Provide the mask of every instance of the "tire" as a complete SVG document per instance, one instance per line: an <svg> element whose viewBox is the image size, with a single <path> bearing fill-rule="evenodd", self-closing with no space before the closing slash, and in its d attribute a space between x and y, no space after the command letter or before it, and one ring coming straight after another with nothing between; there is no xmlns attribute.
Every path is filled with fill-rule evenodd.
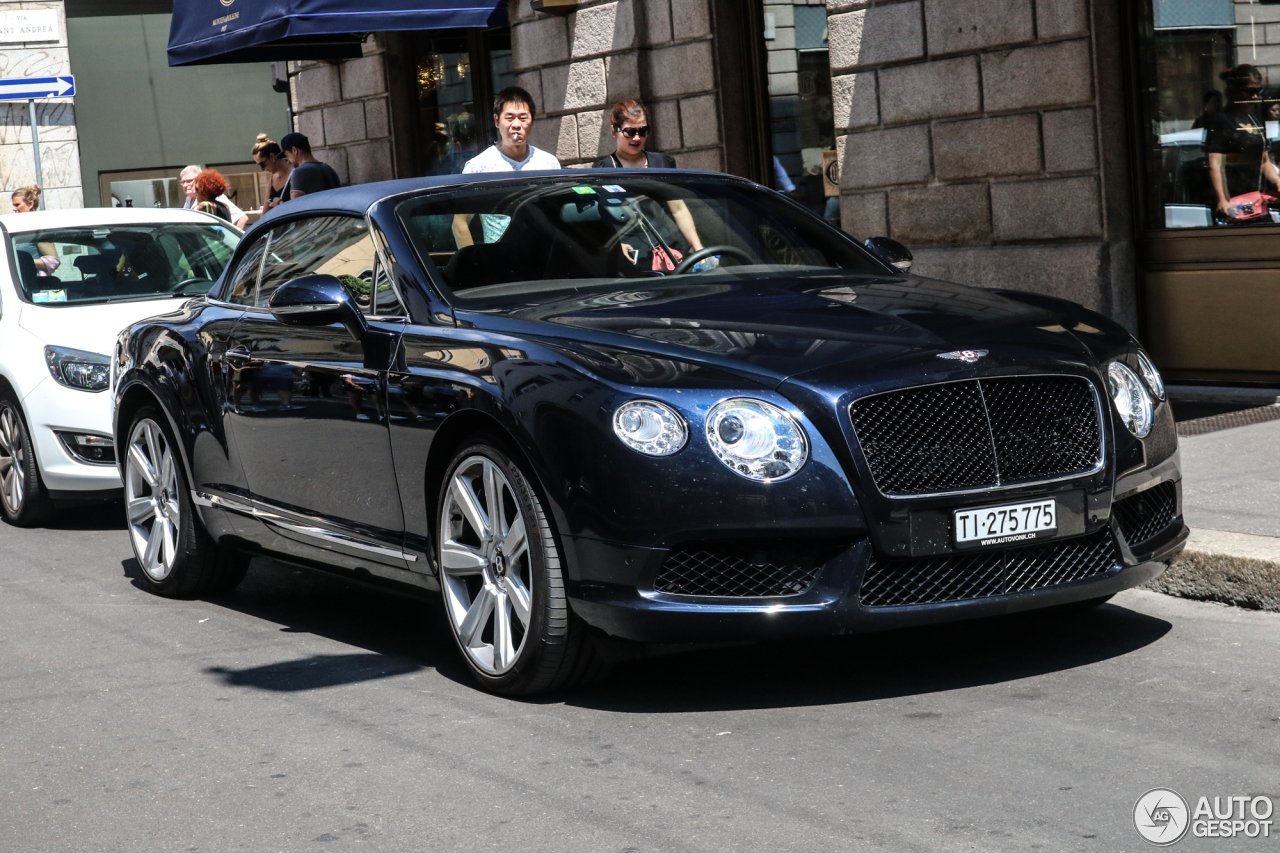
<svg viewBox="0 0 1280 853"><path fill-rule="evenodd" d="M168 597L188 597L233 589L244 577L250 560L247 556L217 545L204 529L194 510L189 485L167 421L158 409L148 405L138 411L125 434L128 438L124 448L124 490L129 537L148 589L155 594Z"/></svg>
<svg viewBox="0 0 1280 853"><path fill-rule="evenodd" d="M462 657L475 679L488 691L506 695L531 695L565 688L601 676L606 667L587 633L587 627L571 611L564 588L563 561L553 526L528 476L514 460L517 456L507 443L494 435L473 438L453 455L439 490L439 523L436 540L445 617ZM496 515L500 520L495 527L488 521Z"/></svg>
<svg viewBox="0 0 1280 853"><path fill-rule="evenodd" d="M0 513L8 523L21 527L32 527L44 522L51 514L53 506L41 478L32 440L21 407L10 393L0 394Z"/></svg>

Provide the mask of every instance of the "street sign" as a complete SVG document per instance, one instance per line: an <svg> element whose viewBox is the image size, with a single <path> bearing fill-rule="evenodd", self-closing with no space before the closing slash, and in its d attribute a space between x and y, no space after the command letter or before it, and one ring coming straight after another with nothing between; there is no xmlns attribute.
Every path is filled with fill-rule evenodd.
<svg viewBox="0 0 1280 853"><path fill-rule="evenodd" d="M72 97L76 94L74 77L70 75L55 77L0 79L0 101L55 97Z"/></svg>

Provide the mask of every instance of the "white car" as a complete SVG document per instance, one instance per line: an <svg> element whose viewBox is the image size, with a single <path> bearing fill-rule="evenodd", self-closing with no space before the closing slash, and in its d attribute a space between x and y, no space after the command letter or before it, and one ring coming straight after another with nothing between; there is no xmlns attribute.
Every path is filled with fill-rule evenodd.
<svg viewBox="0 0 1280 853"><path fill-rule="evenodd" d="M4 258L0 266L0 511L8 522L26 527L40 523L59 502L120 496L123 487L116 469L108 389L110 358L119 330L135 322L177 308L181 300L205 293L218 278L240 239L240 232L222 220L197 212L161 209L95 208L79 210L41 211L0 216Z"/></svg>

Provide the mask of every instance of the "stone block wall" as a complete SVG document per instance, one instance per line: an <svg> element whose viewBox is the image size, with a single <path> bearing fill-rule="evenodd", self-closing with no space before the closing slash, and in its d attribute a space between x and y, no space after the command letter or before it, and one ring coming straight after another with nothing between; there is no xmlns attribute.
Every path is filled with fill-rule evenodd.
<svg viewBox="0 0 1280 853"><path fill-rule="evenodd" d="M520 0L510 6L513 64L517 84L529 90L537 102L540 113L531 139L536 146L555 153L564 166L585 166L614 150L607 114L613 103L626 98L642 98L651 109L653 132L647 147L675 155L683 167L719 170L724 162L709 0L617 0L587 4L568 15L535 14L528 0Z"/></svg>
<svg viewBox="0 0 1280 853"><path fill-rule="evenodd" d="M73 98L53 98L37 101L37 119L43 184L42 207L46 209L80 208L84 206ZM0 45L0 78L57 76L71 73L66 30L65 12L62 2L18 2L0 0L0 12L34 9L56 9L59 14L59 41ZM11 213L11 193L15 188L36 183L34 156L28 104L24 101L0 103L0 181L4 185L0 201L0 213Z"/></svg>
<svg viewBox="0 0 1280 853"><path fill-rule="evenodd" d="M827 0L838 150L841 156L842 227L859 238L886 234L914 249L919 273L980 285L1034 290L1074 299L1134 326L1132 249L1125 204L1107 195L1128 194L1126 159L1101 157L1108 121L1124 128L1123 106L1107 102L1101 75L1114 76L1110 88L1120 90L1119 69L1099 66L1099 52L1120 61L1115 0L837 0Z"/></svg>
<svg viewBox="0 0 1280 853"><path fill-rule="evenodd" d="M364 44L362 57L339 62L303 61L288 63L295 130L309 137L315 157L333 167L345 185L393 179L396 175L393 154L386 52L377 35L371 35Z"/></svg>

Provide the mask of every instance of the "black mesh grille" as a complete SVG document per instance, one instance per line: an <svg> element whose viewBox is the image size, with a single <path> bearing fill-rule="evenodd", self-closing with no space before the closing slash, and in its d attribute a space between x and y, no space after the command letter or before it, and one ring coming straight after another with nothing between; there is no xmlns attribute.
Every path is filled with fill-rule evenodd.
<svg viewBox="0 0 1280 853"><path fill-rule="evenodd" d="M1176 484L1171 481L1166 481L1148 490L1116 502L1112 509L1127 542L1133 547L1148 541L1165 529L1175 520L1177 499Z"/></svg>
<svg viewBox="0 0 1280 853"><path fill-rule="evenodd" d="M962 382L911 389L870 397L856 402L849 408L854 428L878 487L887 494L907 494L967 488L991 484L997 480L989 426L977 382Z"/></svg>
<svg viewBox="0 0 1280 853"><path fill-rule="evenodd" d="M1096 534L1029 547L915 559L890 559L873 554L858 596L864 607L880 607L929 604L974 599L1044 588L1104 574L1118 566L1117 552L1109 530L1103 530Z"/></svg>
<svg viewBox="0 0 1280 853"><path fill-rule="evenodd" d="M1060 476L1094 468L1099 458L1100 437L1096 405L1093 390L1087 381L1065 377L1030 377L1006 379L982 380L981 385L991 421L1000 479L1004 483Z"/></svg>
<svg viewBox="0 0 1280 853"><path fill-rule="evenodd" d="M1088 380L1078 377L1048 376L987 379L941 384L871 396L854 402L849 408L853 426L878 488L886 495L906 495L976 488L1083 473L1095 467L1101 457L1100 429L1094 392Z"/></svg>
<svg viewBox="0 0 1280 853"><path fill-rule="evenodd" d="M821 568L844 546L827 542L784 543L772 542L692 543L677 548L666 556L655 582L655 590L666 593L699 596L744 597L770 597L799 595L811 588Z"/></svg>

